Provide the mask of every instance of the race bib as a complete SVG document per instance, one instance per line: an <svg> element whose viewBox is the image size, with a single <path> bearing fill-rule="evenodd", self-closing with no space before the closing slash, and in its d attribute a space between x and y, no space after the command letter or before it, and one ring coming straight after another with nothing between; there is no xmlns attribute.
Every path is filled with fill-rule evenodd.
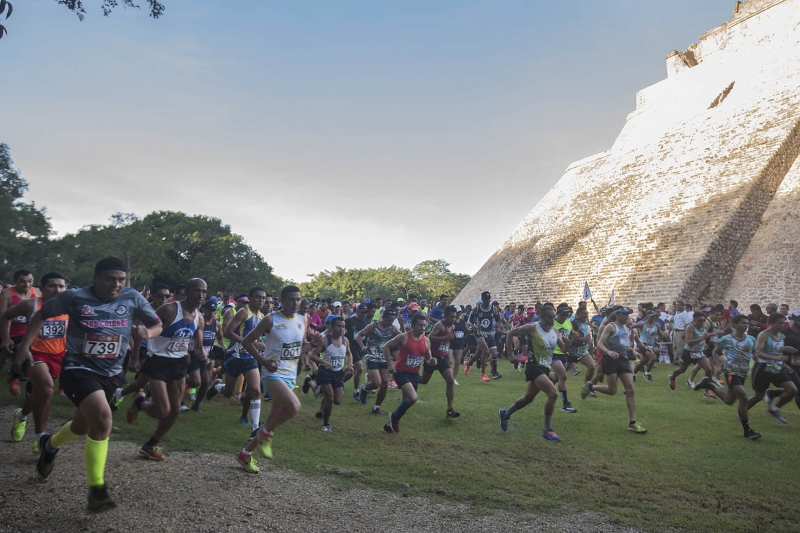
<svg viewBox="0 0 800 533"><path fill-rule="evenodd" d="M411 356L409 355L406 360L406 365L410 368L418 368L420 367L422 363L424 358L421 356Z"/></svg>
<svg viewBox="0 0 800 533"><path fill-rule="evenodd" d="M192 339L188 338L178 337L172 337L170 342L167 347L167 352L178 353L184 353L188 351L191 343Z"/></svg>
<svg viewBox="0 0 800 533"><path fill-rule="evenodd" d="M344 362L344 358L342 357L330 357L329 361L331 365L331 370L336 371L342 370Z"/></svg>
<svg viewBox="0 0 800 533"><path fill-rule="evenodd" d="M281 352L281 360L289 360L298 359L300 356L302 343L300 341L292 343L284 343Z"/></svg>
<svg viewBox="0 0 800 533"><path fill-rule="evenodd" d="M455 331L455 338L457 339L461 339L465 336L463 331Z"/></svg>
<svg viewBox="0 0 800 533"><path fill-rule="evenodd" d="M691 359L693 360L697 360L701 359L704 355L703 352L690 352Z"/></svg>
<svg viewBox="0 0 800 533"><path fill-rule="evenodd" d="M443 357L449 355L449 342L442 342L439 346L437 351L439 356Z"/></svg>
<svg viewBox="0 0 800 533"><path fill-rule="evenodd" d="M749 371L749 366L748 361L743 360L739 359L729 359L726 364L727 370L728 373L742 375L746 376Z"/></svg>
<svg viewBox="0 0 800 533"><path fill-rule="evenodd" d="M482 337L487 338L494 338L495 334L495 332L493 331L481 331L480 334Z"/></svg>
<svg viewBox="0 0 800 533"><path fill-rule="evenodd" d="M773 362L766 363L765 368L765 370L769 373L777 374L781 372L781 364L778 362L773 361Z"/></svg>
<svg viewBox="0 0 800 533"><path fill-rule="evenodd" d="M56 339L65 338L67 326L67 321L57 321L46 321L41 328L38 335L40 339Z"/></svg>
<svg viewBox="0 0 800 533"><path fill-rule="evenodd" d="M89 358L113 359L118 356L120 348L120 335L114 335L94 334L86 333L83 349L83 356Z"/></svg>

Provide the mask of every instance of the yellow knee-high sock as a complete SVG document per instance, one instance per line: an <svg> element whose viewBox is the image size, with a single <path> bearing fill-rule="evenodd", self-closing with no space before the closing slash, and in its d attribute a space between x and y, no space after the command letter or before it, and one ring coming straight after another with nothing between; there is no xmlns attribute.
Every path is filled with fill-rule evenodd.
<svg viewBox="0 0 800 533"><path fill-rule="evenodd" d="M77 438L80 435L77 435L71 431L71 426L72 422L70 421L65 424L58 432L51 437L50 442L50 446L53 448L58 448L67 443Z"/></svg>
<svg viewBox="0 0 800 533"><path fill-rule="evenodd" d="M104 472L108 450L108 438L98 441L91 439L87 435L84 448L86 468L89 487L95 487L104 485Z"/></svg>

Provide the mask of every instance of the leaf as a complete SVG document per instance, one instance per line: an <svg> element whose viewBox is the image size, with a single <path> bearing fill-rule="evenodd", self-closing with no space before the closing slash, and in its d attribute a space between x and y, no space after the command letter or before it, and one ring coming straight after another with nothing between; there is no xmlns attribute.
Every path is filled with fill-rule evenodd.
<svg viewBox="0 0 800 533"><path fill-rule="evenodd" d="M0 26L0 38L1 40L3 36L8 33L5 27L1 25Z"/></svg>
<svg viewBox="0 0 800 533"><path fill-rule="evenodd" d="M13 11L13 5L10 3L6 2L8 7L8 11L6 15L6 19L8 19L11 15ZM0 13L2 13L2 12L0 9Z"/></svg>
<svg viewBox="0 0 800 533"><path fill-rule="evenodd" d="M7 0L0 0L0 14L2 14L5 10L7 4Z"/></svg>

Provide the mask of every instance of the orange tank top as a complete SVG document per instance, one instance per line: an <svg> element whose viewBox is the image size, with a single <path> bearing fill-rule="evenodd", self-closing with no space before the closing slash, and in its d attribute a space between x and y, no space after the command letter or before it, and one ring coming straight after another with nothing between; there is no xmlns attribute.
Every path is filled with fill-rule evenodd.
<svg viewBox="0 0 800 533"><path fill-rule="evenodd" d="M66 337L68 322L68 314L63 314L46 320L42 325L31 345L31 351L41 353L57 355L65 353L66 347ZM40 298L36 297L34 303L35 311L41 310L42 303Z"/></svg>

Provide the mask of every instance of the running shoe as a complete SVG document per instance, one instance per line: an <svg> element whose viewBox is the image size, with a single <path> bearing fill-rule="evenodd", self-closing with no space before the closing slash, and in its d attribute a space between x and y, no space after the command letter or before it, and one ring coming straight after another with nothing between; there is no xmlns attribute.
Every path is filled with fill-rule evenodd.
<svg viewBox="0 0 800 533"><path fill-rule="evenodd" d="M191 393L190 395L189 393L189 400L192 401L196 401L196 395L195 393Z"/></svg>
<svg viewBox="0 0 800 533"><path fill-rule="evenodd" d="M713 377L712 380L717 387L721 389L724 389L724 384L719 378L715 377Z"/></svg>
<svg viewBox="0 0 800 533"><path fill-rule="evenodd" d="M492 379L498 379L502 378L502 375L497 372L492 372Z"/></svg>
<svg viewBox="0 0 800 533"><path fill-rule="evenodd" d="M769 396L769 390L768 390L764 397L765 404L767 405L768 410L773 408L774 407L773 398Z"/></svg>
<svg viewBox="0 0 800 533"><path fill-rule="evenodd" d="M113 509L117 507L117 505L109 496L106 485L101 485L103 486L89 488L87 510L93 513L98 513Z"/></svg>
<svg viewBox="0 0 800 533"><path fill-rule="evenodd" d="M41 477L45 478L51 474L54 465L54 461L59 449L56 449L52 452L47 452L46 444L52 435L47 434L43 434L39 437L38 444L40 450L39 457L37 461L37 471Z"/></svg>
<svg viewBox="0 0 800 533"><path fill-rule="evenodd" d="M315 414L315 417L318 419L323 419L324 416L322 412L321 411L317 411Z"/></svg>
<svg viewBox="0 0 800 533"><path fill-rule="evenodd" d="M761 434L756 432L751 429L745 430L744 437L747 439L753 440L761 438Z"/></svg>
<svg viewBox="0 0 800 533"><path fill-rule="evenodd" d="M215 396L216 396L219 391L216 388L216 386L222 383L222 379L216 379L212 384L208 390L206 394L206 400L211 400Z"/></svg>
<svg viewBox="0 0 800 533"><path fill-rule="evenodd" d="M392 380L390 383L389 388L393 389L397 389L398 388L397 384L395 380Z"/></svg>
<svg viewBox="0 0 800 533"><path fill-rule="evenodd" d="M767 409L766 413L777 421L782 424L787 424L787 420L783 417L782 417L780 409L774 406L770 409Z"/></svg>
<svg viewBox="0 0 800 533"><path fill-rule="evenodd" d="M143 457L148 459L161 461L165 459L165 455L161 452L159 446L151 446L143 445L139 451L139 455Z"/></svg>
<svg viewBox="0 0 800 533"><path fill-rule="evenodd" d="M523 369L522 365L517 365L516 370L518 370L516 371L520 373L524 370Z"/></svg>
<svg viewBox="0 0 800 533"><path fill-rule="evenodd" d="M322 391L321 386L318 386L314 391L314 396L315 398L319 398L323 396L324 394Z"/></svg>
<svg viewBox="0 0 800 533"><path fill-rule="evenodd" d="M458 418L460 415L461 414L452 409L448 409L446 412L446 418Z"/></svg>
<svg viewBox="0 0 800 533"><path fill-rule="evenodd" d="M243 425L251 425L249 418L247 416L243 416L241 417L240 418L240 424Z"/></svg>
<svg viewBox="0 0 800 533"><path fill-rule="evenodd" d="M180 410L180 412L186 412L190 410L184 403L181 403Z"/></svg>
<svg viewBox="0 0 800 533"><path fill-rule="evenodd" d="M399 418L393 413L391 413L389 417L389 425L393 433L399 433Z"/></svg>
<svg viewBox="0 0 800 533"><path fill-rule="evenodd" d="M546 430L542 432L542 439L546 440L550 442L560 442L563 440L552 430Z"/></svg>
<svg viewBox="0 0 800 533"><path fill-rule="evenodd" d="M643 434L647 432L647 430L637 423L633 423L635 424L629 424L627 430L639 434Z"/></svg>
<svg viewBox="0 0 800 533"><path fill-rule="evenodd" d="M712 389L712 379L706 376L699 381L694 384L694 390L706 389L707 392Z"/></svg>
<svg viewBox="0 0 800 533"><path fill-rule="evenodd" d="M332 430L330 425L327 424L322 426L322 430L323 432L332 433Z"/></svg>
<svg viewBox="0 0 800 533"><path fill-rule="evenodd" d="M458 381L454 379L453 385L454 384L455 386L459 386L459 385Z"/></svg>
<svg viewBox="0 0 800 533"><path fill-rule="evenodd" d="M140 391L134 394L134 400L129 407L126 413L126 419L129 424L133 424L137 421L140 411L137 400L139 398L144 398L145 394Z"/></svg>
<svg viewBox="0 0 800 533"><path fill-rule="evenodd" d="M20 387L20 381L16 379L13 379L8 382L9 384L9 393L14 396L17 396L21 394Z"/></svg>
<svg viewBox="0 0 800 533"><path fill-rule="evenodd" d="M266 431L262 429L257 435L258 443L257 448L260 454L264 457L269 459L273 458L272 446L271 445L274 434Z"/></svg>
<svg viewBox="0 0 800 533"><path fill-rule="evenodd" d="M704 398L713 399L717 399L717 397L710 391L712 390L706 390L703 395Z"/></svg>
<svg viewBox="0 0 800 533"><path fill-rule="evenodd" d="M366 404L367 403L368 395L364 385L362 385L359 390L359 399L362 404Z"/></svg>
<svg viewBox="0 0 800 533"><path fill-rule="evenodd" d="M395 433L392 429L389 423L388 423L384 425L382 429L383 432L389 434L395 434Z"/></svg>
<svg viewBox="0 0 800 533"><path fill-rule="evenodd" d="M592 385L591 381L586 381L588 382L585 382L582 388L580 393L581 399L585 399L591 392L591 385Z"/></svg>
<svg viewBox="0 0 800 533"><path fill-rule="evenodd" d="M573 371L573 376L577 376L578 375L581 373L581 370L577 368L573 368L572 373Z"/></svg>
<svg viewBox="0 0 800 533"><path fill-rule="evenodd" d="M386 416L387 414L386 412L382 411L380 407L376 406L373 406L371 410L372 413L378 415Z"/></svg>
<svg viewBox="0 0 800 533"><path fill-rule="evenodd" d="M507 410L505 409L500 409L498 413L499 413L500 423L500 427L504 432L508 430L508 420L505 415Z"/></svg>
<svg viewBox="0 0 800 533"><path fill-rule="evenodd" d="M489 382L490 380L490 379L486 374L482 374L481 378L481 381L485 382Z"/></svg>
<svg viewBox="0 0 800 533"><path fill-rule="evenodd" d="M669 381L669 386L671 390L675 390L676 386L675 378L671 375L668 377Z"/></svg>
<svg viewBox="0 0 800 533"><path fill-rule="evenodd" d="M38 437L32 440L32 453L35 454L39 454L40 450L39 448Z"/></svg>
<svg viewBox="0 0 800 533"><path fill-rule="evenodd" d="M565 402L562 406L561 410L564 412L569 413L576 413L577 409L573 407L571 403L569 402Z"/></svg>
<svg viewBox="0 0 800 533"><path fill-rule="evenodd" d="M13 425L11 433L12 441L17 442L21 440L24 436L27 424L27 420L19 420L19 413L20 415L23 409L19 408L14 411L13 418Z"/></svg>
<svg viewBox="0 0 800 533"><path fill-rule="evenodd" d="M695 388L695 383L690 379L692 378L687 378L687 383L689 387L693 389Z"/></svg>
<svg viewBox="0 0 800 533"><path fill-rule="evenodd" d="M235 393L232 398L232 400L236 403L241 403L243 395L240 393Z"/></svg>
<svg viewBox="0 0 800 533"><path fill-rule="evenodd" d="M645 380L649 382L651 382L653 381L652 376L649 372L645 372L643 375Z"/></svg>
<svg viewBox="0 0 800 533"><path fill-rule="evenodd" d="M358 390L354 390L352 396L355 401L360 401L360 389Z"/></svg>
<svg viewBox="0 0 800 533"><path fill-rule="evenodd" d="M192 411L198 413L202 413L203 411L197 405L193 405L190 409Z"/></svg>
<svg viewBox="0 0 800 533"><path fill-rule="evenodd" d="M237 461L243 466L246 472L251 473L258 473L259 469L256 463L256 461L252 454L245 454L243 450L239 452L237 457Z"/></svg>
<svg viewBox="0 0 800 533"><path fill-rule="evenodd" d="M593 398L597 398L597 396L595 392L593 391L591 392L590 392L588 396Z"/></svg>
<svg viewBox="0 0 800 533"><path fill-rule="evenodd" d="M470 365L469 363L465 363L464 368L464 375L467 376L469 375L470 371Z"/></svg>
<svg viewBox="0 0 800 533"><path fill-rule="evenodd" d="M123 395L122 394L122 388L117 388L114 393L113 397L112 398L112 407L116 409L115 410L119 408L122 403L124 399Z"/></svg>
<svg viewBox="0 0 800 533"><path fill-rule="evenodd" d="M302 393L307 394L310 388L310 383L312 379L310 375L307 375L304 379L302 387Z"/></svg>

